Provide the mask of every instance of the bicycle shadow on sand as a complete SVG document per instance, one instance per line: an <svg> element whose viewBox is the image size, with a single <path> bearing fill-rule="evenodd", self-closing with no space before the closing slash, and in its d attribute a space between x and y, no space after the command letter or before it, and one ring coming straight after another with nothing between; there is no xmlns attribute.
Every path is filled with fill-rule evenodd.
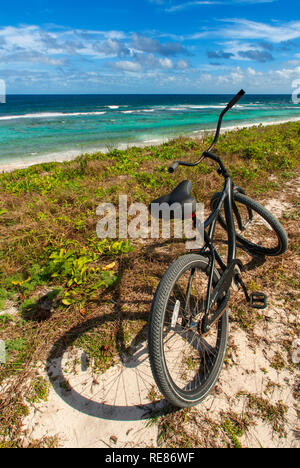
<svg viewBox="0 0 300 468"><path fill-rule="evenodd" d="M121 312L122 302L119 285L114 292L115 307L113 311L100 317L93 318L72 328L57 340L52 347L47 360L46 369L53 388L59 397L68 405L80 412L93 417L109 420L122 421L136 421L146 419L156 414L165 414L178 410L170 406L157 391L150 367L147 346L147 323L148 315L145 311L125 313ZM73 343L86 333L93 333L113 322L118 328L116 332L117 340L117 361L103 373L93 372L87 354ZM135 336L130 345L126 345L126 320L147 322ZM250 270L264 263L264 259L252 257L245 269ZM149 311L151 301L139 299L125 302L137 308L142 303ZM145 253L145 257L151 254L152 258L156 256L158 261L165 259L165 252L154 254L152 248L148 246ZM119 268L119 274L121 278L128 267L128 262Z"/></svg>
<svg viewBox="0 0 300 468"><path fill-rule="evenodd" d="M134 421L146 419L159 412L170 412L170 406L157 391L150 367L147 346L147 324L154 290L152 285L139 285L134 281L132 287L135 292L145 296L127 298L122 289L122 279L127 277L129 271L136 272L132 269L135 262L135 257L123 259L118 271L119 283L113 292L113 299L114 305L112 311L99 317L93 318L70 329L54 343L47 359L46 370L50 381L57 395L68 405L82 413L95 417L109 420L124 421ZM86 333L95 334L109 326L117 338L116 342L117 350L117 361L103 373L93 372L89 358L83 349L78 348L78 342ZM141 254L142 258L147 261L151 259L166 269L169 262L173 260L172 255L167 255L163 247L170 242L164 241L158 247L163 248L163 252L154 252L157 245L146 245ZM134 338L128 346L127 325L129 320L134 331ZM132 311L127 313L122 311L123 304L129 305ZM99 296L98 307L103 307L102 298ZM161 275L157 273L158 282ZM133 310L142 310L137 313ZM101 352L101 344L98 351Z"/></svg>
<svg viewBox="0 0 300 468"><path fill-rule="evenodd" d="M148 355L147 344L144 339L145 327L137 335L129 347L125 348L121 343L119 347L118 362L103 373L94 373L89 366L89 359L84 351L72 348L73 342L84 333L92 331L110 321L115 320L115 316L109 315L104 317L88 320L82 326L72 328L54 344L47 360L46 370L54 390L65 403L77 410L90 416L105 419L123 421L135 421L145 419L157 411L168 410L169 406L165 401L155 398L155 384L151 373ZM135 317L131 316L131 320L144 318L144 314L137 313Z"/></svg>

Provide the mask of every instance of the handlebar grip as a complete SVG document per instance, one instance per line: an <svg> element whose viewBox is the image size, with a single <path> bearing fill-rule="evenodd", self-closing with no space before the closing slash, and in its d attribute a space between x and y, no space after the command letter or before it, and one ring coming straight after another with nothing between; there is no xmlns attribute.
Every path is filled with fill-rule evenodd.
<svg viewBox="0 0 300 468"><path fill-rule="evenodd" d="M172 164L169 168L168 171L170 173L176 172L175 171L178 167L179 166L179 162L177 161L173 163Z"/></svg>
<svg viewBox="0 0 300 468"><path fill-rule="evenodd" d="M232 108L241 98L242 97L246 94L244 90L242 89L229 103L227 106L227 108L228 110Z"/></svg>

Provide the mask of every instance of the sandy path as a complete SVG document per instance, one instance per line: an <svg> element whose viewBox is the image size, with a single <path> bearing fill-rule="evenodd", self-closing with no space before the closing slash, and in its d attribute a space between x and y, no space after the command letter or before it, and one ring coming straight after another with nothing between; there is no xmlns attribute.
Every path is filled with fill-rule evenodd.
<svg viewBox="0 0 300 468"><path fill-rule="evenodd" d="M24 420L24 426L28 432L27 437L38 439L44 436L59 436L61 447L157 447L158 428L156 424L147 424L147 416L155 416L156 411L165 407L165 401L152 402L157 396L150 370L145 341L132 348L130 356L122 356L119 363L102 375L94 375L86 364L86 356L82 350L72 351L66 350L61 358L52 359L47 365L41 363L41 373L49 380L50 388L48 401L31 408L30 415ZM275 289L269 292L269 307L261 313L259 319L254 321L249 330L243 329L235 322L230 323L228 355L215 390L196 409L201 419L207 416L220 425L224 414L236 413L242 416L250 412L252 417L252 425L239 439L243 447L287 447L300 447L299 435L299 378L292 364L292 352L283 348L283 343L293 340L291 323L297 321L298 310L286 310L284 301ZM293 205L287 199L287 195L294 197L300 189L300 178L287 183L284 191L274 198L261 201L278 217L290 210ZM282 404L287 408L280 432L274 428L274 424L264 416L258 406L249 409L249 393L275 407ZM276 367L273 362L277 355L283 357L286 365ZM193 431L201 436L201 431L194 427ZM241 298L243 293L239 292L236 299Z"/></svg>
<svg viewBox="0 0 300 468"><path fill-rule="evenodd" d="M48 401L32 409L31 413L24 423L29 432L28 436L39 439L46 435L53 436L57 434L61 437L61 446L82 448L87 447L150 447L156 445L157 431L156 426L146 427L145 422L145 416L163 405L152 403L148 396L154 383L150 370L145 343L138 345L136 353L110 369L101 376L93 373L85 364L86 355L83 351L77 350L70 353L66 351L62 358L54 359L46 366L47 372L41 369L41 374L51 381L51 388Z"/></svg>
<svg viewBox="0 0 300 468"><path fill-rule="evenodd" d="M164 403L151 403L147 395L153 383L147 369L147 384L143 390L145 371L148 364L135 362L136 368L117 367L109 371L103 383L89 371L77 366L76 375L68 369L69 356L65 356L62 360L54 360L45 375L51 375L51 386L48 401L33 408L23 424L29 431L28 436L37 439L47 436L59 435L61 447L157 447L158 428L155 424L147 427L145 417L165 406ZM242 444L247 447L300 447L300 443L296 440L295 433L298 424L297 413L297 402L294 397L295 377L288 369L278 371L270 366L270 357L280 350L280 346L276 341L276 337L281 332L281 338L286 333L281 321L281 308L274 306L268 309L268 316L273 316L274 320L267 322L267 326L256 328L257 335L267 336L272 343L268 347L257 344L254 348L245 330L231 326L229 347L235 351L231 353L230 364L223 369L217 385L217 389L197 409L200 414L206 415L218 422L221 413L228 413L232 412L242 414L246 404L246 398L241 392L254 394L269 401L273 405L282 402L288 408L285 437L280 437L268 424L261 421L258 416L256 423L241 439ZM104 394L102 384L107 384Z"/></svg>

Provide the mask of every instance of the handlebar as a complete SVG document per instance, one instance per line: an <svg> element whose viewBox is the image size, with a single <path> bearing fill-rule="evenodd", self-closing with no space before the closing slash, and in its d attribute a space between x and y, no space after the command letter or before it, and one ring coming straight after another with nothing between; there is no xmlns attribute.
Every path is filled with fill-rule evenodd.
<svg viewBox="0 0 300 468"><path fill-rule="evenodd" d="M170 174L171 173L175 172L175 171L178 167L180 163L181 162L177 161L173 163L172 164L169 168L168 170Z"/></svg>
<svg viewBox="0 0 300 468"><path fill-rule="evenodd" d="M209 150L204 151L200 159L194 163L190 163L181 161L177 161L173 163L172 164L169 168L168 170L171 174L172 173L177 169L179 165L186 166L195 166L199 164L204 158L208 156L214 147L217 142L218 141L222 123L222 120L224 116L242 97L246 94L244 90L242 89L237 94L228 104L225 108L220 114L214 139L211 145L208 149Z"/></svg>
<svg viewBox="0 0 300 468"><path fill-rule="evenodd" d="M230 102L227 106L226 109L228 110L232 108L242 97L246 94L244 90L242 89Z"/></svg>

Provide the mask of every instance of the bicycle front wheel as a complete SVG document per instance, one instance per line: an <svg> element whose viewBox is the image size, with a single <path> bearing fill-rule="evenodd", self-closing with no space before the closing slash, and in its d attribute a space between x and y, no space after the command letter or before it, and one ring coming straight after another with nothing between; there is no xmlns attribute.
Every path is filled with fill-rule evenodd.
<svg viewBox="0 0 300 468"><path fill-rule="evenodd" d="M234 192L234 200L233 211L237 241L245 248L254 254L268 256L276 256L284 253L288 247L288 239L284 229L277 219L265 208L255 201L243 194ZM212 198L210 204L212 210L215 209L222 194L217 192ZM221 210L218 220L222 227L227 231L227 226L224 213Z"/></svg>
<svg viewBox="0 0 300 468"><path fill-rule="evenodd" d="M204 315L208 278L209 262L207 258L194 254L188 254L176 260L167 271L163 277L155 294L151 309L148 340L149 358L153 375L160 391L171 404L178 407L188 407L196 405L208 395L216 382L223 364L227 343L228 317L226 310L205 336L201 334L199 325ZM213 283L216 284L220 277L218 272L215 268L213 276ZM229 297L229 292L226 300L221 303L224 311ZM210 313L215 311L221 304L217 304Z"/></svg>

